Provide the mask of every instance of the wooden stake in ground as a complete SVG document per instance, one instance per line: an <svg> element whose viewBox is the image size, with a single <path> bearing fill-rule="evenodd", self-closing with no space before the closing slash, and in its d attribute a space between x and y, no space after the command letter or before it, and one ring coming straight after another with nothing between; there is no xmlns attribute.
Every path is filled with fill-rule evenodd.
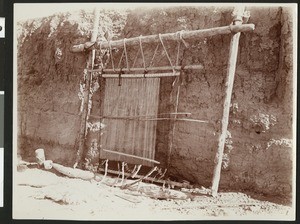
<svg viewBox="0 0 300 224"><path fill-rule="evenodd" d="M86 125L88 114L88 107L90 95L90 90L91 74L93 74L89 72L86 77L86 86L84 92L84 103L83 110L81 116L81 121L79 139L79 147L77 152L76 161L73 167L76 168L77 164L81 161L83 152L84 151L86 134ZM95 42L97 39L99 24L100 11L95 8L94 11L94 18L93 29L91 37L91 42ZM95 52L93 51L91 52L90 52L88 61L87 65L87 69L93 69L93 64Z"/></svg>
<svg viewBox="0 0 300 224"><path fill-rule="evenodd" d="M212 185L212 196L217 196L219 184L222 165L223 155L226 137L227 137L227 132L229 117L230 108L232 92L233 88L234 80L236 65L238 49L240 34L239 32L232 35L230 46L229 57L227 70L226 91L223 108L223 114L221 126L221 134L219 138L218 148L216 156L217 160L214 170ZM233 25L241 25L243 21L243 17L245 6L239 6L235 8L233 14L234 18L233 21Z"/></svg>

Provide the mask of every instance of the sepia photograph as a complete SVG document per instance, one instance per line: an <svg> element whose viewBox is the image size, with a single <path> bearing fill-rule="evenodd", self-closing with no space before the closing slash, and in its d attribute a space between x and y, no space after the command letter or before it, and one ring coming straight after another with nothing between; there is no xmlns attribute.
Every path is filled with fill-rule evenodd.
<svg viewBox="0 0 300 224"><path fill-rule="evenodd" d="M14 12L13 141L13 186L12 219L100 220L295 220L296 172L297 14L297 4L280 4L238 3L232 4L206 3L14 3Z"/></svg>

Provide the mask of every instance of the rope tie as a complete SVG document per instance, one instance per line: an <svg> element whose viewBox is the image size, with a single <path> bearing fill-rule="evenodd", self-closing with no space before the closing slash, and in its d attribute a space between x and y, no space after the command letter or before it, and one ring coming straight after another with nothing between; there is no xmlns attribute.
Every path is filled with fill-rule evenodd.
<svg viewBox="0 0 300 224"><path fill-rule="evenodd" d="M113 70L115 71L114 63L113 58L111 44L109 40L108 42L109 48L111 57L111 61Z"/></svg>
<svg viewBox="0 0 300 224"><path fill-rule="evenodd" d="M145 62L144 53L143 51L141 39L142 35L140 35L139 38L140 47L143 61L144 68L146 71L146 66Z"/></svg>
<svg viewBox="0 0 300 224"><path fill-rule="evenodd" d="M159 34L159 38L161 43L163 47L167 57L172 68L174 73L175 73L175 69L173 65L169 55L163 42L161 36L161 34Z"/></svg>
<svg viewBox="0 0 300 224"><path fill-rule="evenodd" d="M148 74L148 70L146 68L144 71L144 78L146 78L146 74Z"/></svg>
<svg viewBox="0 0 300 224"><path fill-rule="evenodd" d="M126 61L127 69L130 70L129 67L128 57L126 47L126 39L125 37L123 41L124 43L124 48Z"/></svg>
<svg viewBox="0 0 300 224"><path fill-rule="evenodd" d="M137 53L134 59L134 61L132 66L133 68L135 64L139 53L140 52L140 48L139 48Z"/></svg>
<svg viewBox="0 0 300 224"><path fill-rule="evenodd" d="M153 62L157 52L160 45L158 43L157 45L153 55L148 67L151 67L153 64Z"/></svg>
<svg viewBox="0 0 300 224"><path fill-rule="evenodd" d="M179 35L179 40L181 40L186 48L190 47L189 46L189 44L183 39L182 35L184 31L185 30L182 30L177 32Z"/></svg>
<svg viewBox="0 0 300 224"><path fill-rule="evenodd" d="M126 51L123 50L121 57L118 64L118 68L122 67L121 66L121 63L123 59L124 53Z"/></svg>
<svg viewBox="0 0 300 224"><path fill-rule="evenodd" d="M121 76L123 73L122 68L121 68L119 73L118 80L119 81L118 86L121 86L121 81L122 77Z"/></svg>
<svg viewBox="0 0 300 224"><path fill-rule="evenodd" d="M179 63L179 59L180 49L181 43L178 39L177 41L178 42L177 49L177 54L176 61L176 65L177 67Z"/></svg>

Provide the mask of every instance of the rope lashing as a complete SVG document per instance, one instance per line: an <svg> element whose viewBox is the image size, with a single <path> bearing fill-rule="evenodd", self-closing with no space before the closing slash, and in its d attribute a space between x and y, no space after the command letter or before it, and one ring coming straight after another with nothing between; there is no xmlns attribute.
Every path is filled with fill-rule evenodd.
<svg viewBox="0 0 300 224"><path fill-rule="evenodd" d="M141 35L140 34L139 39L140 47L142 56L144 69L146 70L146 67L144 55L142 44L141 37L143 36Z"/></svg>
<svg viewBox="0 0 300 224"><path fill-rule="evenodd" d="M147 75L148 71L146 68L144 71L144 78L146 78L146 73Z"/></svg>
<svg viewBox="0 0 300 224"><path fill-rule="evenodd" d="M178 66L179 60L180 49L181 43L179 39L178 42L177 40L178 44L177 47L178 45L177 49L177 53L176 62L176 66Z"/></svg>
<svg viewBox="0 0 300 224"><path fill-rule="evenodd" d="M121 66L121 62L122 64L123 57L125 53L124 48L120 59L118 64L118 68L122 67Z"/></svg>
<svg viewBox="0 0 300 224"><path fill-rule="evenodd" d="M121 67L119 74L118 81L119 79L118 86L121 86L121 82L122 76L120 76L124 73L123 72Z"/></svg>
<svg viewBox="0 0 300 224"><path fill-rule="evenodd" d="M159 36L158 34L161 43L163 47L167 57L171 66L173 70L174 73L175 71L175 69L173 65L170 57L162 40L161 35L160 33Z"/></svg>
<svg viewBox="0 0 300 224"><path fill-rule="evenodd" d="M124 49L126 61L127 68L129 71L129 65L127 52L126 47L126 39L125 37L123 41L124 43Z"/></svg>
<svg viewBox="0 0 300 224"><path fill-rule="evenodd" d="M185 30L180 30L182 31L178 31L176 34L178 37L179 35L179 40L181 40L186 48L190 47L189 46L189 44L183 39L182 35L184 31Z"/></svg>
<svg viewBox="0 0 300 224"><path fill-rule="evenodd" d="M151 60L148 67L151 67L153 64L153 62L157 52L160 45L159 43L158 43L155 50Z"/></svg>
<svg viewBox="0 0 300 224"><path fill-rule="evenodd" d="M114 63L113 58L111 44L109 40L108 42L110 53L111 61L113 70L115 71Z"/></svg>
<svg viewBox="0 0 300 224"><path fill-rule="evenodd" d="M138 55L140 51L140 48L139 48L137 53L134 59L133 65L131 67L133 68L136 62Z"/></svg>

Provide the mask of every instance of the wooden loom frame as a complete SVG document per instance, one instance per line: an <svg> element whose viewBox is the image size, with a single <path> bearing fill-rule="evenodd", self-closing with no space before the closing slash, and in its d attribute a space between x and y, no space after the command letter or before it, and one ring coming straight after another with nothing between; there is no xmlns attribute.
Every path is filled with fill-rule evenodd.
<svg viewBox="0 0 300 224"><path fill-rule="evenodd" d="M131 46L142 42L145 43L150 43L157 42L162 39L167 40L181 40L191 38L208 37L217 35L232 34L230 45L228 64L226 78L226 88L223 109L223 113L221 125L221 133L219 137L219 141L216 156L217 162L214 169L211 191L213 196L216 196L218 192L225 142L227 135L231 98L233 87L235 73L240 33L245 32L252 31L256 28L254 24L243 24L243 17L249 17L245 11L245 6L238 6L234 8L233 17L233 22L228 26L219 27L208 29L189 31L183 31L172 33L135 37L126 39L126 45ZM95 49L106 48L118 48L124 46L124 40L108 41L102 41L96 42L97 35L99 24L99 11L95 9L95 14L94 27L91 39L91 41L84 44L74 45L71 49L72 52L77 52L92 51L89 55L89 61L87 67L87 71L91 74L87 76L87 87L84 92L84 106L82 114L80 133L79 146L75 166L81 159L85 142L86 128L85 126L87 121L88 113L88 107L89 93L91 77L93 72L105 72L101 76L104 78L114 78L121 77L130 78L178 76L178 69L202 69L202 65L189 65L182 68L177 66L171 66L147 68L147 70L154 71L158 71L173 70L173 72L166 73L140 74L107 74L107 72L116 72L115 69L105 69L101 70L93 69L93 64L95 52ZM145 68L127 68L122 71L145 71Z"/></svg>

